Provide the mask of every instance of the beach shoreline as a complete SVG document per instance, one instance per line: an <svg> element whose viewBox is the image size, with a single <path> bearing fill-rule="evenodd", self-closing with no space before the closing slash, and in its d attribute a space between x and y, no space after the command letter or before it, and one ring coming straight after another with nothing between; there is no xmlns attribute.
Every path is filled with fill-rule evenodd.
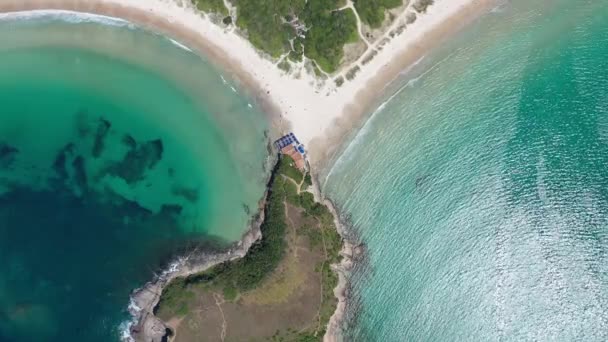
<svg viewBox="0 0 608 342"><path fill-rule="evenodd" d="M384 46L374 59L362 66L355 79L347 81L339 88L330 80L320 84L315 76L306 74L296 78L282 72L274 62L262 55L244 38L233 30L218 26L209 18L198 13L187 0L155 0L151 1L129 0L8 0L0 3L0 12L39 10L63 10L90 13L123 19L171 38L203 55L234 78L256 98L264 111L268 113L275 129L280 133L292 128L304 144L308 146L310 162L316 168L327 166L349 133L361 126L367 114L383 95L386 85L394 81L403 70L420 59L454 33L492 8L497 0L438 0L410 26Z"/></svg>

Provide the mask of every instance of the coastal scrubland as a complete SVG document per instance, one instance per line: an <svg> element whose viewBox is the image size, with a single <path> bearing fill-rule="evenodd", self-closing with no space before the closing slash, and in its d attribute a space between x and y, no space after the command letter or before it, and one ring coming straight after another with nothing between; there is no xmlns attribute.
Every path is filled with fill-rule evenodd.
<svg viewBox="0 0 608 342"><path fill-rule="evenodd" d="M243 258L221 264L203 272L172 281L164 290L155 313L174 330L174 340L180 342L234 340L273 341L319 341L323 338L327 324L336 307L337 301L333 293L339 279L330 266L339 262L342 240L336 229L333 216L326 206L315 201L313 194L308 190L312 183L309 173L305 175L294 167L293 161L288 157L281 157L271 181L265 208L265 219L261 226L262 239L254 244Z"/></svg>
<svg viewBox="0 0 608 342"><path fill-rule="evenodd" d="M243 31L251 43L257 48L275 58L287 56L294 61L300 61L305 56L315 62L317 66L325 72L331 73L337 70L344 55L344 45L359 41L360 37L357 31L357 19L354 10L359 11L360 18L367 24L376 27L385 19L386 10L403 4L402 0L357 0L352 7L346 0L272 0L260 2L241 0L231 0L231 4L236 8L236 26ZM198 9L227 16L228 10L222 0L192 0ZM224 23L232 23L234 18L231 18Z"/></svg>
<svg viewBox="0 0 608 342"><path fill-rule="evenodd" d="M223 0L191 0L196 7L196 8L202 11L209 12L217 13L226 16L228 15L228 9L224 4Z"/></svg>
<svg viewBox="0 0 608 342"><path fill-rule="evenodd" d="M275 0L259 2L232 0L237 9L237 17L236 24L241 30L245 31L249 39L254 46L276 58L284 54L291 54L292 58L299 60L302 54L315 61L320 68L327 72L336 71L343 55L343 45L358 40L356 18L352 10L348 8L340 9L346 2L342 0Z"/></svg>
<svg viewBox="0 0 608 342"><path fill-rule="evenodd" d="M370 27L375 28L380 27L385 18L387 10L403 5L403 0L354 0L353 2L356 9L362 21L370 26Z"/></svg>

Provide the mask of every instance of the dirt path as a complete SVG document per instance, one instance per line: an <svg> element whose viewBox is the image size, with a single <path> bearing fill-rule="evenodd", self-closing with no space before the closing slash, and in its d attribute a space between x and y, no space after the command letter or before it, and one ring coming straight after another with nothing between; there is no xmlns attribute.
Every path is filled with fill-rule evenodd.
<svg viewBox="0 0 608 342"><path fill-rule="evenodd" d="M225 302L224 297L216 293L213 294L214 299L222 318L222 325L220 337L221 341L224 341L226 336L227 328L227 324L225 316L222 308L222 304Z"/></svg>
<svg viewBox="0 0 608 342"><path fill-rule="evenodd" d="M371 44L365 37L362 31L362 22L356 9L352 0L347 0L347 4L344 6L338 9L339 10L343 10L349 8L354 12L357 22L357 29L359 37L360 37L365 44L367 48L365 52L368 52L369 48Z"/></svg>
<svg viewBox="0 0 608 342"><path fill-rule="evenodd" d="M364 36L361 28L363 24L351 0L347 0L347 4L342 8L352 8L355 13L357 20L357 27L359 35L366 44L367 48L366 50L357 60L346 66L343 66L342 71L334 76L338 77L340 76L345 77L349 70L351 70L355 66L363 67L361 63L366 57L370 51L379 51L378 48L382 41L388 38L391 40L395 38L390 38L390 33L393 29L397 28L400 23L405 20L412 7L413 1L409 1L407 5L404 8L402 13L397 16L391 24L386 29L386 30L372 45Z"/></svg>

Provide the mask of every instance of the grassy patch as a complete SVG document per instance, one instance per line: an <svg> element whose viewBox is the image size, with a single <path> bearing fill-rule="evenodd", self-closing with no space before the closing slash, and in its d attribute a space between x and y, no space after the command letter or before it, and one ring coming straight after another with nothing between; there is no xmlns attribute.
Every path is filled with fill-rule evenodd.
<svg viewBox="0 0 608 342"><path fill-rule="evenodd" d="M225 300L266 305L286 303L306 280L305 271L294 252L287 253L288 241L297 241L292 230L288 229L284 201L288 202L303 209L308 223L294 230L297 234L307 236L310 246L310 250L315 252L318 263L315 270L320 274L323 290L318 315L305 330L297 330L286 328L276 332L270 339L274 341L321 341L328 321L335 309L337 302L332 290L337 286L338 277L331 269L330 265L339 261L339 253L342 247L342 240L336 229L333 216L325 205L315 202L313 194L306 192L298 193L296 184L292 180L308 183L302 173L293 167L291 158L284 157L278 162L267 200L265 211L265 219L261 227L262 239L251 248L245 257L218 265L206 271L184 278L175 279L164 289L157 312L160 318L165 320L186 315L191 308L196 290L211 291L222 294Z"/></svg>
<svg viewBox="0 0 608 342"><path fill-rule="evenodd" d="M238 296L238 292L235 287L229 286L225 286L222 291L224 299L228 301L233 301Z"/></svg>
<svg viewBox="0 0 608 342"><path fill-rule="evenodd" d="M179 317L184 316L189 312L189 305L194 299L195 295L187 286L185 279L179 278L169 284L164 290L156 314L163 319L168 319L177 316Z"/></svg>
<svg viewBox="0 0 608 342"><path fill-rule="evenodd" d="M385 11L402 5L404 0L354 0L354 6L362 21L371 27L376 28L380 27L385 19Z"/></svg>
<svg viewBox="0 0 608 342"><path fill-rule="evenodd" d="M246 293L243 297L244 303L254 303L260 305L266 305L286 303L296 290L305 282L306 278L304 271L301 270L301 265L293 253L288 253L282 262L278 270L276 271L258 288Z"/></svg>
<svg viewBox="0 0 608 342"><path fill-rule="evenodd" d="M338 76L340 77L337 77L334 81L337 87L341 87L344 83L345 81L343 76Z"/></svg>
<svg viewBox="0 0 608 342"><path fill-rule="evenodd" d="M419 13L425 13L428 7L434 3L434 0L418 0L414 3L413 8Z"/></svg>
<svg viewBox="0 0 608 342"><path fill-rule="evenodd" d="M291 65L287 59L284 59L280 61L277 66L279 66L277 67L287 73L290 72L291 68Z"/></svg>
<svg viewBox="0 0 608 342"><path fill-rule="evenodd" d="M307 173L304 178L304 182L303 184L305 187L301 190L305 190L309 187L312 186L312 178L310 174L311 173Z"/></svg>
<svg viewBox="0 0 608 342"><path fill-rule="evenodd" d="M228 10L224 4L223 0L192 0L192 1L196 8L202 11L210 13L217 13L225 16L229 15Z"/></svg>
<svg viewBox="0 0 608 342"><path fill-rule="evenodd" d="M309 250L314 250L322 246L322 238L321 232L317 229L313 227L306 225L304 225L297 229L298 234L301 235L307 236L309 243Z"/></svg>
<svg viewBox="0 0 608 342"><path fill-rule="evenodd" d="M309 15L312 27L306 34L305 45L304 51L306 56L314 60L320 68L329 73L336 71L340 65L344 52L343 48L346 43L353 42L358 39L356 25L356 18L354 13L351 9L347 9L339 11L331 11L329 8L324 10L318 10L319 15ZM323 2L330 3L330 1L320 0L309 0L310 8L315 6L322 7L318 2Z"/></svg>
<svg viewBox="0 0 608 342"><path fill-rule="evenodd" d="M344 44L358 40L354 13L349 10L338 11L337 9L344 5L344 0L268 0L262 1L240 0L230 0L237 7L238 15L236 25L246 32L251 43L257 48L276 58L286 52L290 52L290 59L297 62L301 60L304 50L307 57L313 59L326 73L335 71L342 57ZM217 2L222 0L197 0L204 2ZM294 44L290 44L290 39L295 39ZM301 37L306 37L303 41Z"/></svg>
<svg viewBox="0 0 608 342"><path fill-rule="evenodd" d="M346 77L347 80L351 81L355 78L356 74L360 71L360 67L358 66L356 66L352 68L347 72Z"/></svg>
<svg viewBox="0 0 608 342"><path fill-rule="evenodd" d="M294 161L287 158L281 158L271 185L265 210L265 219L260 228L262 233L261 240L254 244L243 258L234 261L223 263L203 272L185 278L178 278L172 281L164 290L157 311L165 313L162 317L171 317L171 315L182 315L188 312L187 302L195 295L190 291L192 286L205 290L220 289L228 301L237 297L239 293L243 293L254 289L273 272L284 258L286 246L285 233L287 227L284 201L288 199L296 203L300 203L296 188L292 181L283 177L297 177L300 182L303 178L302 173L291 165Z"/></svg>
<svg viewBox="0 0 608 342"><path fill-rule="evenodd" d="M277 181L277 186L282 187L285 194L285 198L287 202L295 206L299 206L300 200L299 196L297 192L297 185L290 179L281 177L281 179Z"/></svg>
<svg viewBox="0 0 608 342"><path fill-rule="evenodd" d="M279 162L279 166L278 173L290 178L294 180L297 184L301 183L304 177L301 171L296 168L294 160L290 157L286 155L282 155Z"/></svg>

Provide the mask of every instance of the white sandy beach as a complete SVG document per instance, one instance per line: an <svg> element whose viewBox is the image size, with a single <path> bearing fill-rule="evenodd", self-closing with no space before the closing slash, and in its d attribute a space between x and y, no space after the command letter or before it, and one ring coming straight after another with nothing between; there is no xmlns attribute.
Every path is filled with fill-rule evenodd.
<svg viewBox="0 0 608 342"><path fill-rule="evenodd" d="M381 95L386 85L397 77L399 73L418 60L449 35L487 10L494 0L436 0L434 4L401 34L392 39L370 62L362 66L355 79L337 87L331 79L322 83L313 76L304 72L300 78L289 75L279 69L274 62L260 55L247 40L234 32L218 26L191 7L189 0L4 0L0 5L0 12L18 11L38 9L60 9L87 12L118 17L159 31L208 56L212 60L231 73L267 105L267 109L278 114L275 122L283 131L291 128L303 143L308 146L311 162L316 165L329 159L345 136L360 126L365 115Z"/></svg>

